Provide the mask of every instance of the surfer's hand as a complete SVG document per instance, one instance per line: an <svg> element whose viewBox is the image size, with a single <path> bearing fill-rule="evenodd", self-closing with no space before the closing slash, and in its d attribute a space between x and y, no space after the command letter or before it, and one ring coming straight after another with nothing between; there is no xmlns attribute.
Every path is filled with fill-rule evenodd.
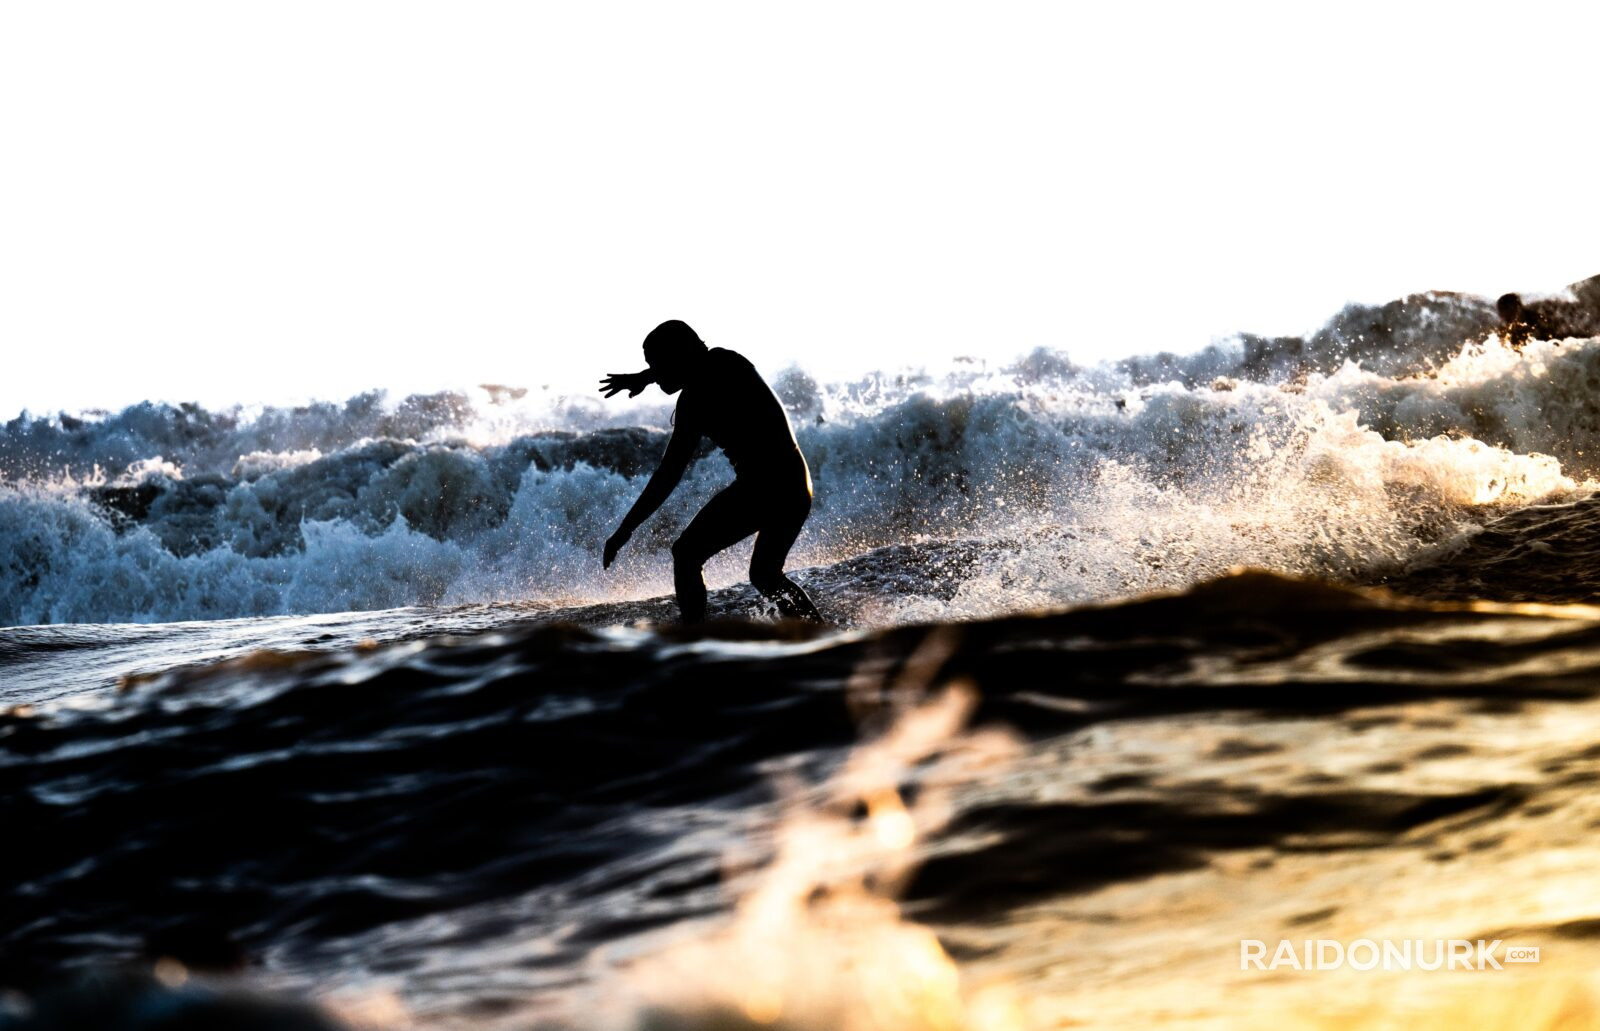
<svg viewBox="0 0 1600 1031"><path fill-rule="evenodd" d="M600 380L600 389L607 399L624 390L628 392L629 397L636 397L654 380L649 370L637 373L609 374Z"/></svg>
<svg viewBox="0 0 1600 1031"><path fill-rule="evenodd" d="M605 541L603 553L603 568L609 568L619 551L630 540L631 534L620 529Z"/></svg>

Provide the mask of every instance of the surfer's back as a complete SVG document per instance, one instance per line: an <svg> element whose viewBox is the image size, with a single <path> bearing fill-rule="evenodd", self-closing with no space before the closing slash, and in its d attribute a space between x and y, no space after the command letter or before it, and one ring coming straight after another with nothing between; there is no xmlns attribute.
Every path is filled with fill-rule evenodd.
<svg viewBox="0 0 1600 1031"><path fill-rule="evenodd" d="M692 381L685 386L677 407L677 427L701 433L723 451L739 473L755 472L757 467L788 458L799 450L782 404L748 359L727 348L710 348Z"/></svg>

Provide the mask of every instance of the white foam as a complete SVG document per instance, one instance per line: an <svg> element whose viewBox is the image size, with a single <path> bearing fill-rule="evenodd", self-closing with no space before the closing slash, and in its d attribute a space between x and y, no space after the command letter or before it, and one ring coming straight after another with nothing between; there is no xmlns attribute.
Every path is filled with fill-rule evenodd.
<svg viewBox="0 0 1600 1031"><path fill-rule="evenodd" d="M1335 577L1360 576L1478 524L1494 511L1571 492L1600 449L1600 340L1529 344L1520 354L1492 341L1461 349L1430 375L1382 376L1351 364L1298 383L1225 378L1205 385L1142 384L1124 369L1081 369L1037 355L1009 370L962 366L942 376L880 377L820 388L796 369L779 376L819 489L812 516L790 566L831 562L875 547L929 537L979 538L986 556L960 589L900 580L868 618L889 620L983 614L1181 586L1240 563ZM0 438L0 623L195 619L519 599L606 599L670 590L669 541L730 474L721 458L704 459L608 574L599 571L598 549L640 491L666 433L607 429L590 399L569 404L503 395L484 407L452 394L388 405L367 394L345 404L242 415L142 406L96 422L11 423ZM742 579L748 545L713 560L712 583ZM668 410L657 403L618 410L659 428Z"/></svg>

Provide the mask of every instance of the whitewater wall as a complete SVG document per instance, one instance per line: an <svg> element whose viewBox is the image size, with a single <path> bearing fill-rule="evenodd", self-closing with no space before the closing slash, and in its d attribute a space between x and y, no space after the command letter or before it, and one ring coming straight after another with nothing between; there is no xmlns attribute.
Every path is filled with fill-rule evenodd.
<svg viewBox="0 0 1600 1031"><path fill-rule="evenodd" d="M1506 508L1577 491L1600 462L1600 339L1535 342L1516 352L1495 338L1492 304L1483 298L1435 293L1343 313L1308 339L1241 338L1190 356L1158 355L1087 369L1046 350L997 369L970 362L948 370L819 385L794 367L772 376L813 467L818 500L790 567L826 563L888 544L955 537L976 541L986 557L953 597L891 576L877 619L976 614L1174 587L1242 563L1345 578L1395 566ZM0 624L202 619L488 601L602 599L668 591L670 539L731 473L720 456L705 456L608 575L599 572L598 547L632 502L665 444L670 408L660 402L630 405L493 388L390 400L378 393L300 408L247 411L149 404L91 416L20 417L0 430ZM718 558L708 570L713 583L741 578L747 546Z"/></svg>

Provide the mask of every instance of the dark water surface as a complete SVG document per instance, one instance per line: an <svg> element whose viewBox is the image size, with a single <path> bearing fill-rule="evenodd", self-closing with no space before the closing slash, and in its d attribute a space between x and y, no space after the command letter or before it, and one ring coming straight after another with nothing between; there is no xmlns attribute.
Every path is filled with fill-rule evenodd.
<svg viewBox="0 0 1600 1031"><path fill-rule="evenodd" d="M905 913L936 930L966 971L1008 970L1037 1003L1095 996L1057 983L1067 970L1093 984L1137 985L1117 948L1163 924L1107 901L1132 890L1147 898L1187 881L1197 898L1277 883L1276 904L1258 909L1263 938L1281 921L1347 911L1349 898L1270 872L1274 864L1308 864L1318 878L1353 865L1374 889L1416 866L1452 878L1462 857L1529 861L1531 827L1567 827L1600 773L1600 611L1423 605L1262 574L1239 574L1175 596L1053 614L841 634L733 623L704 636L549 625L329 651L254 652L211 667L144 678L109 696L21 706L0 717L0 820L12 845L0 852L5 892L0 965L9 984L30 990L81 966L171 956L194 968L243 967L260 981L312 995L384 985L415 1019L436 1025L566 1015L637 952L727 918L743 884L727 857L759 870L784 813L775 782L819 783L916 700L951 680L975 686L974 726L1011 728L1021 743L1003 771L955 791L942 827L918 841L903 888ZM1590 914L1581 898L1558 919L1506 891L1492 908L1434 913L1461 936L1523 921L1553 934ZM1221 931L1206 962L1237 962L1223 908L1192 923ZM911 763L895 786L914 799L921 767ZM1229 883L1244 858L1267 871ZM1087 963L1084 933L1103 944Z"/></svg>

